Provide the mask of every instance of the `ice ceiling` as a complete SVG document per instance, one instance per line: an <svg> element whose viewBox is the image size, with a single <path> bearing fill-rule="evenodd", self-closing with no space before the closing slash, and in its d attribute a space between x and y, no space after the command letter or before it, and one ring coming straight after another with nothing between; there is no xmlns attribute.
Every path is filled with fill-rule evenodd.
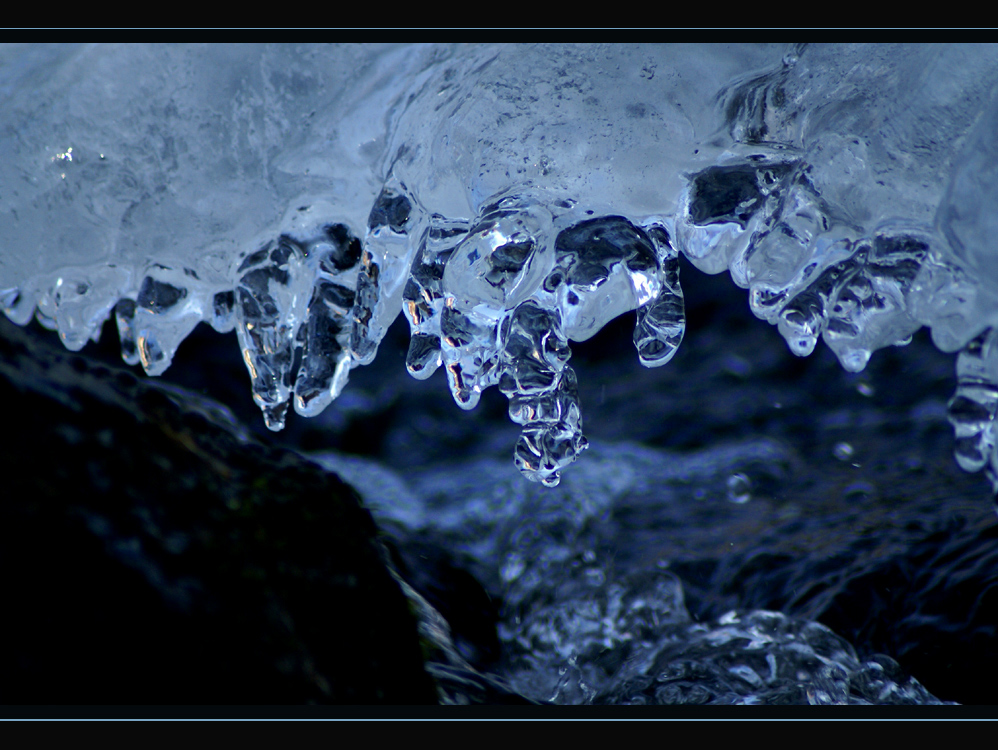
<svg viewBox="0 0 998 750"><path fill-rule="evenodd" d="M483 389L496 384L509 399L509 416L524 428L513 455L524 476L551 486L586 446L569 343L587 339L618 314L637 309L634 343L643 365L663 366L680 346L685 326L678 254L709 274L728 270L757 316L775 325L795 354L808 355L821 337L850 372L862 370L874 349L904 343L923 325L941 349L958 354L958 390L950 405L958 461L968 471L985 468L998 491L995 415L998 404L998 145L998 45L452 45L6 45L0 52L0 306L18 324L35 317L75 350L98 336L104 320L116 316L124 360L159 375L198 321L237 334L257 402L270 428L281 430L289 404L306 417L319 413L341 392L353 367L370 363L387 328L401 310L413 331L406 368L419 379L444 366L453 397L461 408L474 408Z"/></svg>

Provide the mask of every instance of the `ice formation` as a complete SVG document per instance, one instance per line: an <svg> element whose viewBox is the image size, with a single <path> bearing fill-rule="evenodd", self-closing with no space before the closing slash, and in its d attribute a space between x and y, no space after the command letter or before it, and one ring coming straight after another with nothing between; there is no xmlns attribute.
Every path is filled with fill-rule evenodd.
<svg viewBox="0 0 998 750"><path fill-rule="evenodd" d="M958 352L958 390L950 405L961 467L987 470L997 491L998 255L994 245L998 116L998 47L991 45L344 45L9 45L0 49L0 303L8 317L23 325L34 316L74 350L97 337L106 318L116 316L124 359L155 375L166 370L177 347L199 321L237 333L256 399L270 428L281 429L290 403L300 415L315 416L342 391L351 369L371 362L388 327L402 310L413 332L405 366L418 379L443 366L457 406L473 409L484 389L496 384L509 399L509 417L524 428L513 455L524 476L551 486L586 446L569 342L586 340L619 314L637 310L634 343L644 366L663 366L677 350L685 329L678 254L709 274L728 270L757 316L775 325L796 355L808 355L821 337L849 371L861 371L876 348L903 344L923 325L943 351Z"/></svg>

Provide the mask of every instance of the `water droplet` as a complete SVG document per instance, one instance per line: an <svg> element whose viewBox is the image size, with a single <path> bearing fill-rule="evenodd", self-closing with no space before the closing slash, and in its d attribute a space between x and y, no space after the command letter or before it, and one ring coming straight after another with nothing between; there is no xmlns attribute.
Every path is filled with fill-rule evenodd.
<svg viewBox="0 0 998 750"><path fill-rule="evenodd" d="M596 567L591 568L587 568L585 572L585 577L588 584L594 587L601 587L605 582L605 575L602 569Z"/></svg>
<svg viewBox="0 0 998 750"><path fill-rule="evenodd" d="M751 483L748 477L742 473L737 473L728 477L727 482L727 498L731 503L742 504L747 503L751 498Z"/></svg>
<svg viewBox="0 0 998 750"><path fill-rule="evenodd" d="M508 555L505 562L500 571L500 574L504 582L510 583L520 577L526 568L525 563L521 556L515 553Z"/></svg>
<svg viewBox="0 0 998 750"><path fill-rule="evenodd" d="M844 494L846 501L864 501L869 499L875 495L875 488L867 482L857 482L847 487Z"/></svg>
<svg viewBox="0 0 998 750"><path fill-rule="evenodd" d="M855 451L852 445L846 442L839 442L834 447L833 452L836 458L841 461L847 461L853 457Z"/></svg>

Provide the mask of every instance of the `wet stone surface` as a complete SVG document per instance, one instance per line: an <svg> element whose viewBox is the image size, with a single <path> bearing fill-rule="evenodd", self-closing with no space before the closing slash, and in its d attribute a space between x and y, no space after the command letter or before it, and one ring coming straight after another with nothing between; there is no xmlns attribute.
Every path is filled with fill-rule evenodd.
<svg viewBox="0 0 998 750"><path fill-rule="evenodd" d="M0 566L5 582L0 630L0 704L176 704L435 703L437 686L424 669L416 620L408 602L385 566L375 524L351 488L289 450L254 441L245 430L205 412L194 395L162 392L156 382L63 350L59 344L0 319L0 386L9 428L0 459L5 488L0 501Z"/></svg>

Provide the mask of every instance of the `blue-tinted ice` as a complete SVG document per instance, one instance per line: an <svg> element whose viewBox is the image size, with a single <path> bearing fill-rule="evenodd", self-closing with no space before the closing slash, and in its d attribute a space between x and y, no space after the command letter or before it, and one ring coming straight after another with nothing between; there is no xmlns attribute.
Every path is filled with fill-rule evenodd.
<svg viewBox="0 0 998 750"><path fill-rule="evenodd" d="M569 343L587 340L614 317L636 309L635 347L644 366L665 365L681 343L685 326L678 253L709 274L729 270L756 315L776 326L795 354L808 355L822 338L849 371L861 371L876 348L903 344L923 325L943 351L959 352L958 391L950 406L961 467L986 470L998 490L998 449L993 435L998 377L993 341L998 315L998 256L994 250L998 49L995 45L452 45L8 45L0 51L0 302L9 318L23 324L33 316L77 350L114 314L125 360L158 375L199 320L237 333L256 399L270 428L281 429L290 404L304 417L317 414L342 392L352 368L373 362L380 340L401 310L413 332L405 367L420 379L442 366L456 404L471 409L493 384L508 397L510 418L523 427L513 455L524 476L552 487L586 447Z"/></svg>

